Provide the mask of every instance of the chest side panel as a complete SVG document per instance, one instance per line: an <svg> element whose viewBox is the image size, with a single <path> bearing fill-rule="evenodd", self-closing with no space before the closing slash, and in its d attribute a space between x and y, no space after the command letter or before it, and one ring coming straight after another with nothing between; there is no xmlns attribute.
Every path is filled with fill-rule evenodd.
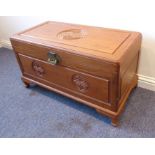
<svg viewBox="0 0 155 155"><path fill-rule="evenodd" d="M136 35L132 38L131 37L131 42L129 47L126 50L120 60L120 89L121 95L123 95L130 85L132 80L136 75L137 77L137 72L139 60L139 57L141 45L141 41L142 37L140 33L136 33L138 34Z"/></svg>

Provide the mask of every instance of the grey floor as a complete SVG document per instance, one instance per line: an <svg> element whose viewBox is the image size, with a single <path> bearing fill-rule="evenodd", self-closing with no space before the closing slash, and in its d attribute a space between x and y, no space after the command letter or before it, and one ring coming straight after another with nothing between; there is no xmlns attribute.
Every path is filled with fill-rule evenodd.
<svg viewBox="0 0 155 155"><path fill-rule="evenodd" d="M60 95L37 86L26 89L23 85L20 79L21 74L15 58L14 53L10 50L1 47L0 52L0 137L68 137L155 137L155 92L154 92L140 88L135 89L128 99L128 103L120 121L121 125L117 128L110 126L110 119L106 117L99 115L95 110L70 99Z"/></svg>

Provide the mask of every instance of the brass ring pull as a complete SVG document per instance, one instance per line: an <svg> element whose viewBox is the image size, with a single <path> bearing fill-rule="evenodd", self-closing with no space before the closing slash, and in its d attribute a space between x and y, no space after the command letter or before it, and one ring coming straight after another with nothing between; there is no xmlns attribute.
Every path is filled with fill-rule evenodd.
<svg viewBox="0 0 155 155"><path fill-rule="evenodd" d="M55 53L51 51L49 52L48 53L48 62L54 65L58 64L60 60L59 56Z"/></svg>

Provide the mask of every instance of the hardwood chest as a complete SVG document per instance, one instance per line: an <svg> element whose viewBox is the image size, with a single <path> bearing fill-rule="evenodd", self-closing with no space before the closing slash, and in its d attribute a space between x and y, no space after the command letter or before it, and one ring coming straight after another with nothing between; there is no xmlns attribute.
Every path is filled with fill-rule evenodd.
<svg viewBox="0 0 155 155"><path fill-rule="evenodd" d="M125 103L131 91L137 84L137 71L138 61L141 43L141 34L137 32L119 30L70 24L55 22L46 22L42 24L19 33L11 37L11 42L22 73L22 80L27 88L32 82L48 89L56 92L71 98L94 108L101 114L109 116L112 121L112 125L116 126L118 123L118 119L125 105Z"/></svg>

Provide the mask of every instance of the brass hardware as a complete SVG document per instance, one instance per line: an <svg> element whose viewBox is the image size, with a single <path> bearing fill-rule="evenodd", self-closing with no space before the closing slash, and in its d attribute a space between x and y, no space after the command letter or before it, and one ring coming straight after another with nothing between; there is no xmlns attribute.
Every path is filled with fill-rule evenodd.
<svg viewBox="0 0 155 155"><path fill-rule="evenodd" d="M48 53L48 62L54 65L58 64L60 60L59 56L55 53L51 51L49 52Z"/></svg>

